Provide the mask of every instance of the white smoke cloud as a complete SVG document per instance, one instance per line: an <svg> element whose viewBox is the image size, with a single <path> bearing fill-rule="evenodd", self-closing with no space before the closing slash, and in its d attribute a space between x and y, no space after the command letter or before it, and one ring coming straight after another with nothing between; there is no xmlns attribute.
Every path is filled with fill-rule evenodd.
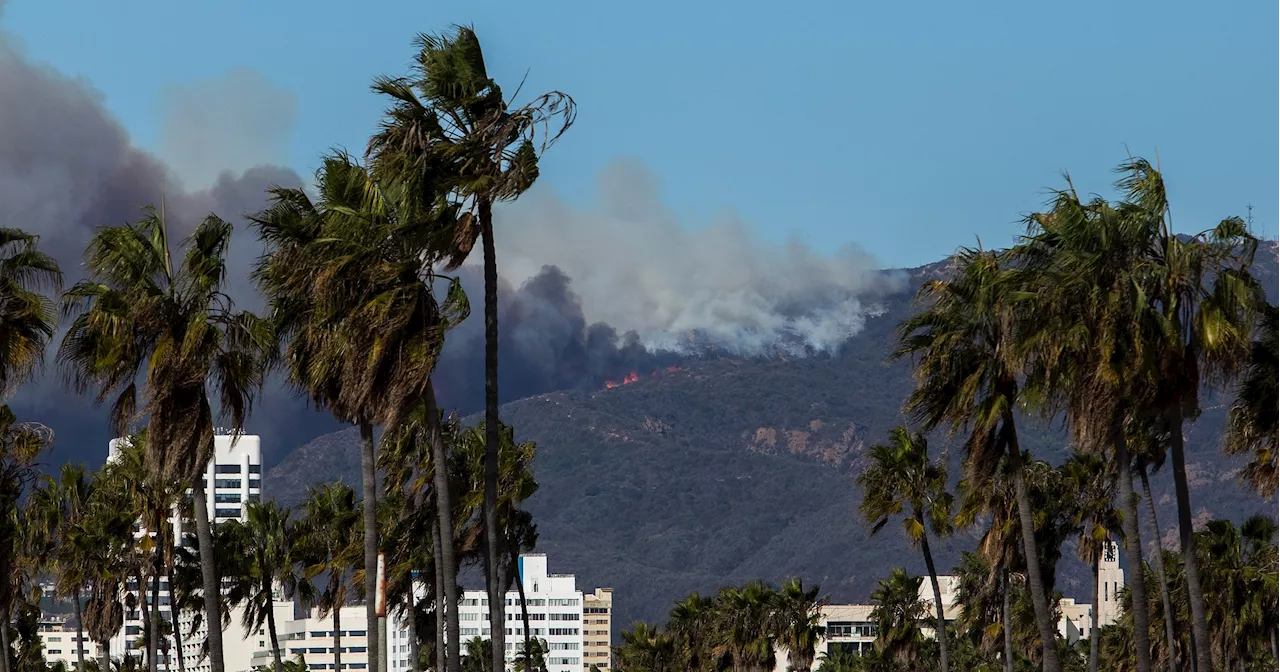
<svg viewBox="0 0 1280 672"><path fill-rule="evenodd" d="M822 255L794 239L782 244L762 240L742 221L728 215L702 228L690 227L661 202L658 182L649 170L635 162L619 161L605 168L599 180L596 202L586 210L569 205L540 187L498 214L496 223L499 264L503 277L516 286L538 273L544 265L555 265L569 276L588 320L606 322L620 331L636 331L649 347L681 350L690 345L690 332L697 332L697 341L749 355L776 348L798 353L808 350L831 351L862 329L867 317L875 313L878 298L901 287L902 278L882 272L870 256L851 244Z"/></svg>

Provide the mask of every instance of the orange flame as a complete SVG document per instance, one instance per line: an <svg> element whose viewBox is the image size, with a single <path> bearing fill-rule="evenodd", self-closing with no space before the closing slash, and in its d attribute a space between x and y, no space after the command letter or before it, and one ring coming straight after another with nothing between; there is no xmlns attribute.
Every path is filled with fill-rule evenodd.
<svg viewBox="0 0 1280 672"><path fill-rule="evenodd" d="M642 378L636 371L632 371L619 381L610 380L606 380L604 384L606 389L612 389L624 385L637 382ZM681 370L683 368L677 365L672 365L665 368L666 372L673 372ZM660 371L656 370L650 373L651 377L656 377Z"/></svg>

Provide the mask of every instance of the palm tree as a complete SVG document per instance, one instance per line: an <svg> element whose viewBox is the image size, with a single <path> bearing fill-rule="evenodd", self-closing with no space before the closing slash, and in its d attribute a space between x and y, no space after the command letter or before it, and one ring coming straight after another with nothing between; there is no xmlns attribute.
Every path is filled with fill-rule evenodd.
<svg viewBox="0 0 1280 672"><path fill-rule="evenodd" d="M1133 444L1134 467L1140 479L1156 550L1152 557L1157 580L1160 587L1163 614L1172 614L1172 597L1166 570L1162 536L1148 474L1157 470L1163 465L1166 455L1157 431L1160 421L1158 417L1147 417L1133 423L1130 440ZM1171 652L1175 650L1177 637L1173 619L1163 615L1166 649ZM1177 672L1177 661L1175 656L1169 655L1166 660L1170 672Z"/></svg>
<svg viewBox="0 0 1280 672"><path fill-rule="evenodd" d="M675 663L675 651L672 639L649 624L641 622L635 624L631 630L625 630L621 632L622 644L617 650L617 668L629 672L674 672L680 669Z"/></svg>
<svg viewBox="0 0 1280 672"><path fill-rule="evenodd" d="M212 552L212 533L201 475L213 454L214 417L210 398L216 396L222 420L239 433L264 376L260 353L270 339L265 324L250 313L237 311L223 289L232 226L214 215L208 216L185 242L181 265L176 264L163 211L148 207L138 222L98 229L88 246L86 263L89 276L64 293L64 312L76 315L57 353L78 392L94 389L97 404L114 397L110 413L111 430L121 437L142 417L148 417L146 463L149 474L163 481L189 481L191 485L199 543L212 672L224 672L218 578ZM139 393L138 374L144 374L144 389Z"/></svg>
<svg viewBox="0 0 1280 672"><path fill-rule="evenodd" d="M83 524L89 516L95 481L87 477L83 466L67 464L61 468L57 480L47 476L46 485L34 498L29 508L28 526L41 518L52 546L49 550L49 565L55 576L55 594L71 600L77 628L75 637L77 660L77 672L85 672L83 622L82 618L83 594L93 568L88 566Z"/></svg>
<svg viewBox="0 0 1280 672"><path fill-rule="evenodd" d="M890 577L877 581L878 587L871 593L871 602L875 605L871 617L877 628L876 648L884 656L900 661L906 661L918 658L925 641L918 624L927 611L925 605L919 598L919 588L922 581L921 577L911 576L901 567L892 569Z"/></svg>
<svg viewBox="0 0 1280 672"><path fill-rule="evenodd" d="M242 620L245 631L256 632L266 623L272 651L275 672L282 672L283 664L275 615L277 589L283 599L291 601L297 591L299 578L295 571L296 562L293 551L295 528L290 519L290 510L279 507L275 502L250 501L245 504L245 521L232 520L224 524L228 538L233 544L241 563L231 577L228 599L234 604L243 603L245 607Z"/></svg>
<svg viewBox="0 0 1280 672"><path fill-rule="evenodd" d="M713 669L716 657L713 648L712 636L715 626L714 600L704 597L695 592L676 604L670 612L665 632L672 643L673 650L680 668L693 672Z"/></svg>
<svg viewBox="0 0 1280 672"><path fill-rule="evenodd" d="M517 670L522 670L526 672L546 672L547 668L545 658L548 649L545 641L526 637L524 644L516 653L514 662Z"/></svg>
<svg viewBox="0 0 1280 672"><path fill-rule="evenodd" d="M912 357L917 386L907 400L906 409L924 424L926 431L947 424L953 434L967 428L965 479L980 484L999 472L1004 459L1014 487L1025 558L1038 558L1032 507L1023 469L1023 454L1018 442L1014 412L1018 407L1020 362L1014 325L1011 284L998 254L981 250L964 249L956 257L950 278L930 281L921 288L919 298L930 303L924 310L899 326L899 344L893 357ZM1027 579L1043 646L1044 672L1060 672L1061 666L1055 643L1056 632L1042 578L1037 568L1029 563Z"/></svg>
<svg viewBox="0 0 1280 672"><path fill-rule="evenodd" d="M317 175L318 201L313 203L303 189L272 189L272 207L251 217L268 251L252 273L270 306L272 323L278 339L276 356L292 384L343 421L359 426L361 437L366 612L370 669L376 669L379 653L376 607L376 567L378 553L375 424L395 429L430 388L431 376L446 330L467 316L466 298L457 282L451 282L443 304L436 299L433 263L439 256L431 245L435 220L407 205L402 189L376 182L365 168L343 154L328 155Z"/></svg>
<svg viewBox="0 0 1280 672"><path fill-rule="evenodd" d="M435 205L443 188L465 212L446 230L444 239L453 250L452 267L465 261L478 238L482 244L484 264L486 355L485 378L486 415L485 510L491 630L494 638L493 663L496 670L502 663L505 627L502 594L497 583L501 558L497 519L499 436L497 268L493 226L493 204L517 199L538 177L537 158L571 126L577 109L569 95L554 91L540 96L525 106L513 107L495 81L488 76L480 43L472 28L459 27L450 35L419 35L416 70L410 78L379 77L372 88L391 100L380 131L371 138L368 151L378 172L410 186L408 192L427 208ZM550 122L558 117L562 122L553 134Z"/></svg>
<svg viewBox="0 0 1280 672"><path fill-rule="evenodd" d="M950 532L952 496L947 491L947 474L944 464L929 461L927 442L923 434L911 432L903 426L890 431L890 443L870 448L870 463L858 478L858 483L865 490L859 512L874 534L886 525L892 516L903 515L904 530L909 540L921 549L929 575L933 592L937 635L940 651L940 667L943 672L949 671L945 612L936 570L928 541L928 529L943 537Z"/></svg>
<svg viewBox="0 0 1280 672"><path fill-rule="evenodd" d="M352 569L353 562L349 531L357 525L360 518L353 489L340 482L311 487L302 506L303 515L298 524L300 550L304 558L303 576L309 581L322 574L326 575L327 581L319 597L320 616L331 615L333 620L333 632L334 670L341 670L341 628L340 613L347 600L347 579Z"/></svg>
<svg viewBox="0 0 1280 672"><path fill-rule="evenodd" d="M776 593L772 628L777 634L778 643L787 649L789 668L797 672L806 672L811 669L816 655L816 644L825 634L821 610L828 600L820 597L820 587L816 586L806 590L801 579L793 578L784 581L780 591Z"/></svg>
<svg viewBox="0 0 1280 672"><path fill-rule="evenodd" d="M1143 159L1131 159L1118 169L1124 175L1119 183L1125 194L1126 205L1131 217L1144 221L1152 234L1141 270L1146 301L1162 318L1152 339L1158 383L1152 405L1166 424L1175 488L1181 544L1198 670L1212 669L1212 654L1186 475L1183 426L1186 419L1199 413L1199 396L1202 384L1221 386L1248 361L1260 305L1267 305L1261 288L1250 273L1257 242L1239 216L1225 219L1212 229L1187 238L1173 232L1169 202L1160 172Z"/></svg>
<svg viewBox="0 0 1280 672"><path fill-rule="evenodd" d="M735 672L766 672L774 668L775 655L770 624L776 593L762 582L753 580L740 588L727 587L720 590L715 600L716 626L718 631L717 644L729 658Z"/></svg>
<svg viewBox="0 0 1280 672"><path fill-rule="evenodd" d="M1275 495L1280 474L1277 470L1277 428L1280 424L1277 413L1280 402L1277 378L1277 363L1280 359L1280 341L1277 336L1278 313L1275 306L1264 306L1260 312L1259 337L1253 341L1248 364L1237 387L1235 401L1230 409L1225 448L1230 455L1252 453L1253 457L1240 476L1258 492L1268 499Z"/></svg>
<svg viewBox="0 0 1280 672"><path fill-rule="evenodd" d="M420 506L424 506L429 492L434 501L435 523L432 532L432 563L438 577L436 607L437 614L442 617L443 632L439 633L438 642L443 644L437 651L446 655L445 666L458 661L460 649L460 625L455 612L459 597L456 580L458 564L454 542L455 528L455 499L451 491L448 466L450 462L441 414L436 403L433 387L429 385L421 404L412 411L397 431L384 435L382 451L388 462L400 465L405 473L397 478L389 469L386 482L406 488Z"/></svg>
<svg viewBox="0 0 1280 672"><path fill-rule="evenodd" d="M0 360L0 400L6 399L20 385L27 380L36 365L43 361L45 347L57 327L56 304L40 291L61 292L62 275L54 258L39 251L37 246L39 237L14 228L0 228L0 351L5 355Z"/></svg>
<svg viewBox="0 0 1280 672"><path fill-rule="evenodd" d="M1077 549L1080 559L1088 564L1092 571L1091 612L1089 672L1097 672L1099 651L1098 622L1099 596L1099 569L1104 550L1110 546L1112 534L1120 527L1120 515L1114 506L1115 488L1114 479L1107 472L1106 461L1099 454L1074 452L1062 468L1078 503L1073 521L1079 532Z"/></svg>
<svg viewBox="0 0 1280 672"><path fill-rule="evenodd" d="M8 627L16 603L25 589L21 582L19 569L29 542L19 505L30 485L38 479L39 473L36 459L52 442L52 433L44 426L33 423L20 423L8 406L0 405L0 627L0 672L9 672L10 633Z"/></svg>

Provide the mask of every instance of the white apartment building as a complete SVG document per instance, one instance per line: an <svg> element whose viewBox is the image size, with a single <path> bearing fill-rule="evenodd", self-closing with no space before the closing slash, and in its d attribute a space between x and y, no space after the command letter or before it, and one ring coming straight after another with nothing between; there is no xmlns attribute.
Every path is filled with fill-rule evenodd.
<svg viewBox="0 0 1280 672"><path fill-rule="evenodd" d="M527 599L530 635L547 643L549 651L546 656L548 672L583 672L583 593L577 588L575 576L548 574L547 559L543 554L520 555L518 569ZM490 639L489 602L484 590L465 590L459 607L460 635L462 645L474 638ZM506 594L505 658L509 667L514 663L515 655L523 645L524 631L519 592L513 589ZM396 631L389 636L389 646L407 650L407 633L401 624L396 624ZM404 653L393 649L389 659L389 671L396 672L407 667Z"/></svg>
<svg viewBox="0 0 1280 672"><path fill-rule="evenodd" d="M234 436L221 432L214 437L214 455L205 472L206 506L213 524L232 519L244 520L246 502L260 500L262 494L260 437L253 435ZM255 649L248 644L258 639L257 634L244 632L240 625L241 612L237 610L232 616L232 623L224 633L224 658L228 672L245 672L250 670L249 661ZM140 608L126 608L124 626L109 643L109 655L113 658L141 655L143 624ZM199 655L208 633L204 626L189 637L192 615L181 616L184 663L188 672L208 672L211 663ZM170 634L160 646L159 668L168 672L169 668L177 669L175 639ZM170 599L167 576L160 579L159 603L163 619L168 620ZM175 540L184 540L195 533L194 528L184 529L181 519L171 518ZM114 439L109 443L107 463L117 460L126 439ZM126 592L133 593L137 588L135 579L126 582ZM292 617L292 604L288 603L287 616ZM139 528L136 534L140 537L147 532Z"/></svg>
<svg viewBox="0 0 1280 672"><path fill-rule="evenodd" d="M74 624L64 615L42 615L38 628L43 645L45 660L50 666L62 663L69 669L76 669L79 657L76 648L76 639L77 635ZM86 662L97 659L98 647L85 632L80 644L80 648Z"/></svg>
<svg viewBox="0 0 1280 672"><path fill-rule="evenodd" d="M292 612L292 603L285 603L277 608L277 634L283 660L297 660L300 655L310 670L366 670L368 666L366 609L363 605L344 606L339 611L341 669L335 666L334 623L332 612L321 617L318 609L312 609L300 618L292 618L292 613L280 614L283 609ZM255 638L255 650L249 662L249 670L273 664L269 635L263 633Z"/></svg>

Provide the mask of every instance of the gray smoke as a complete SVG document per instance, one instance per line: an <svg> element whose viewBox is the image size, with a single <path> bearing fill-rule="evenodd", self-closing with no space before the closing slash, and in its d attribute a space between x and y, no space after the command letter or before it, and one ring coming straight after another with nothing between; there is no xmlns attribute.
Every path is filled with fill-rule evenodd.
<svg viewBox="0 0 1280 672"><path fill-rule="evenodd" d="M282 148L289 128L267 125L268 131L283 138L268 138L257 128L239 124L271 117L271 109L278 108L279 118L291 124L295 106L290 95L243 71L166 93L165 150L176 152L177 168L134 146L125 130L104 107L101 95L84 81L68 77L28 57L12 38L0 32L0 205L0 226L14 226L39 235L41 248L56 257L70 284L82 276L82 253L94 228L138 219L142 206L164 202L175 236L183 236L211 212L236 224L228 270L230 293L242 306L254 309L261 305L248 280L248 269L261 250L241 215L259 209L266 203L265 189L272 185L299 186L303 183L291 169L257 164L283 160ZM55 429L56 445L50 464L71 460L97 465L105 454L108 437L104 410L67 390L50 357L42 376L20 389L9 402L22 419L38 419ZM325 427L291 393L272 383L260 404L258 418L273 418L270 422L255 421L253 429L265 435L264 443L292 447L300 427L323 431ZM222 113L239 107L254 113L228 123L220 116L194 113L202 108ZM230 149L205 156L206 148Z"/></svg>
<svg viewBox="0 0 1280 672"><path fill-rule="evenodd" d="M780 245L759 239L744 222L729 214L701 228L688 225L661 202L657 180L647 168L633 162L616 162L601 173L594 207L584 210L565 204L553 194L537 189L499 215L496 227L499 265L508 281L518 284L538 274L544 265L554 265L571 277L585 315L624 331L635 331L646 346L681 351L706 343L741 354L760 354L780 349L791 354L833 351L861 329L867 317L876 313L878 298L903 288L904 276L884 273L868 255L854 246L845 246L829 256L816 253L795 239Z"/></svg>

